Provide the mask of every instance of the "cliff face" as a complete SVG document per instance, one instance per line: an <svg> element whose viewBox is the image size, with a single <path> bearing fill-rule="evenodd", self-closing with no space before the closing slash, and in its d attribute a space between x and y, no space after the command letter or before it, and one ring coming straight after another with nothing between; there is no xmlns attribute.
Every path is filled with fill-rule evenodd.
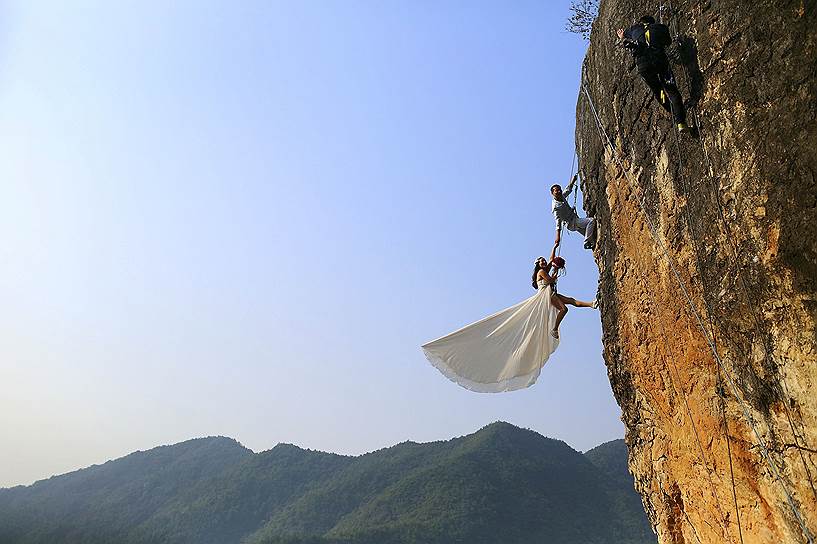
<svg viewBox="0 0 817 544"><path fill-rule="evenodd" d="M686 64L672 66L683 96L691 105L690 122L700 122L700 138L676 137L670 116L655 103L625 50L616 47L615 31L650 13L659 19L659 2L603 0L583 69L583 81L615 150L603 144L590 103L582 90L577 107L577 140L587 211L599 220L596 254L599 271L605 359L612 388L622 410L630 456L629 465L661 543L747 543L807 542L817 537L817 162L817 1L680 1L665 5L660 18L685 42Z"/></svg>

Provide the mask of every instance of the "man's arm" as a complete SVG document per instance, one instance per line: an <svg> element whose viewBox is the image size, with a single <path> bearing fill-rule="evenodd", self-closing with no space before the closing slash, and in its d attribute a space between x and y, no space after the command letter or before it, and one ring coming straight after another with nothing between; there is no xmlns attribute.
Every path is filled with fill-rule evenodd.
<svg viewBox="0 0 817 544"><path fill-rule="evenodd" d="M619 45L620 45L628 49L634 50L639 49L642 45L635 39L629 35L630 28L626 31L622 28L617 29L617 35L619 39Z"/></svg>
<svg viewBox="0 0 817 544"><path fill-rule="evenodd" d="M561 230L562 222L559 217L558 214L557 210L555 206L556 203L555 198L553 202L552 212L556 225L557 229Z"/></svg>
<svg viewBox="0 0 817 544"><path fill-rule="evenodd" d="M563 195L565 199L570 195L573 190L575 186L575 184L578 178L578 173L574 175L574 176L570 181L567 186L565 190L563 191Z"/></svg>

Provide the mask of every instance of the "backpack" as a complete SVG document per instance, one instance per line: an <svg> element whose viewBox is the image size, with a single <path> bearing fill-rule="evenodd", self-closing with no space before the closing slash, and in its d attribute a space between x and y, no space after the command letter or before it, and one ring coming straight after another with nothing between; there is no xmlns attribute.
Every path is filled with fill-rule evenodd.
<svg viewBox="0 0 817 544"><path fill-rule="evenodd" d="M659 53L663 53L663 49L672 43L669 31L668 26L659 23L647 24L638 23L632 26L626 31L625 36L637 46L632 48L634 53L637 56Z"/></svg>
<svg viewBox="0 0 817 544"><path fill-rule="evenodd" d="M646 25L645 30L645 40L647 45L652 48L658 49L662 49L670 45L672 41L670 35L669 30L667 26L659 23L653 23L655 24Z"/></svg>
<svg viewBox="0 0 817 544"><path fill-rule="evenodd" d="M659 23L647 24L637 23L627 29L624 35L629 43L625 46L632 51L634 57L639 64L648 63L652 64L666 62L667 58L664 48L672 43L667 26Z"/></svg>

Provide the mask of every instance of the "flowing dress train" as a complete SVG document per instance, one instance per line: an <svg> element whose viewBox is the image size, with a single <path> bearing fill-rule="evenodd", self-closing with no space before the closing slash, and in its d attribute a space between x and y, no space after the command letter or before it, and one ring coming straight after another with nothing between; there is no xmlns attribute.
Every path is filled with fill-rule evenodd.
<svg viewBox="0 0 817 544"><path fill-rule="evenodd" d="M478 392L499 392L521 389L532 385L538 377L542 367L558 346L559 340L550 335L558 312L551 302L551 286L540 278L536 294L519 303L422 346L427 359L444 375L464 388Z"/></svg>

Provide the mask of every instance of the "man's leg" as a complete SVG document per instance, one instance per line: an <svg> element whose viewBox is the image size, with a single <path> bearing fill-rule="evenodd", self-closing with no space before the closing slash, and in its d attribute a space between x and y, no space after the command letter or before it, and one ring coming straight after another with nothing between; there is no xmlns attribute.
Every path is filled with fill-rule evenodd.
<svg viewBox="0 0 817 544"><path fill-rule="evenodd" d="M582 219L575 215L572 220L566 223L568 230L579 233L585 236L586 230L586 220Z"/></svg>
<svg viewBox="0 0 817 544"><path fill-rule="evenodd" d="M579 217L574 215L572 219L564 222L565 227L570 231L575 232L581 233L583 236L585 233L585 228L581 221Z"/></svg>
<svg viewBox="0 0 817 544"><path fill-rule="evenodd" d="M683 104L683 100L675 82L674 77L669 67L668 65L662 69L660 76L662 83L662 87L666 96L668 97L671 107L671 113L673 113L675 124L686 124L686 112Z"/></svg>
<svg viewBox="0 0 817 544"><path fill-rule="evenodd" d="M596 237L596 223L595 218L585 218L588 222L586 227L585 236L584 249L593 249L595 245Z"/></svg>
<svg viewBox="0 0 817 544"><path fill-rule="evenodd" d="M638 73L653 93L655 98L664 109L671 113L672 113L672 107L668 99L664 92L664 88L660 77L655 68L651 65L644 64L638 66Z"/></svg>
<svg viewBox="0 0 817 544"><path fill-rule="evenodd" d="M584 249L591 249L594 247L595 239L595 220L592 218L577 218L574 222L578 228L576 230L584 235Z"/></svg>

